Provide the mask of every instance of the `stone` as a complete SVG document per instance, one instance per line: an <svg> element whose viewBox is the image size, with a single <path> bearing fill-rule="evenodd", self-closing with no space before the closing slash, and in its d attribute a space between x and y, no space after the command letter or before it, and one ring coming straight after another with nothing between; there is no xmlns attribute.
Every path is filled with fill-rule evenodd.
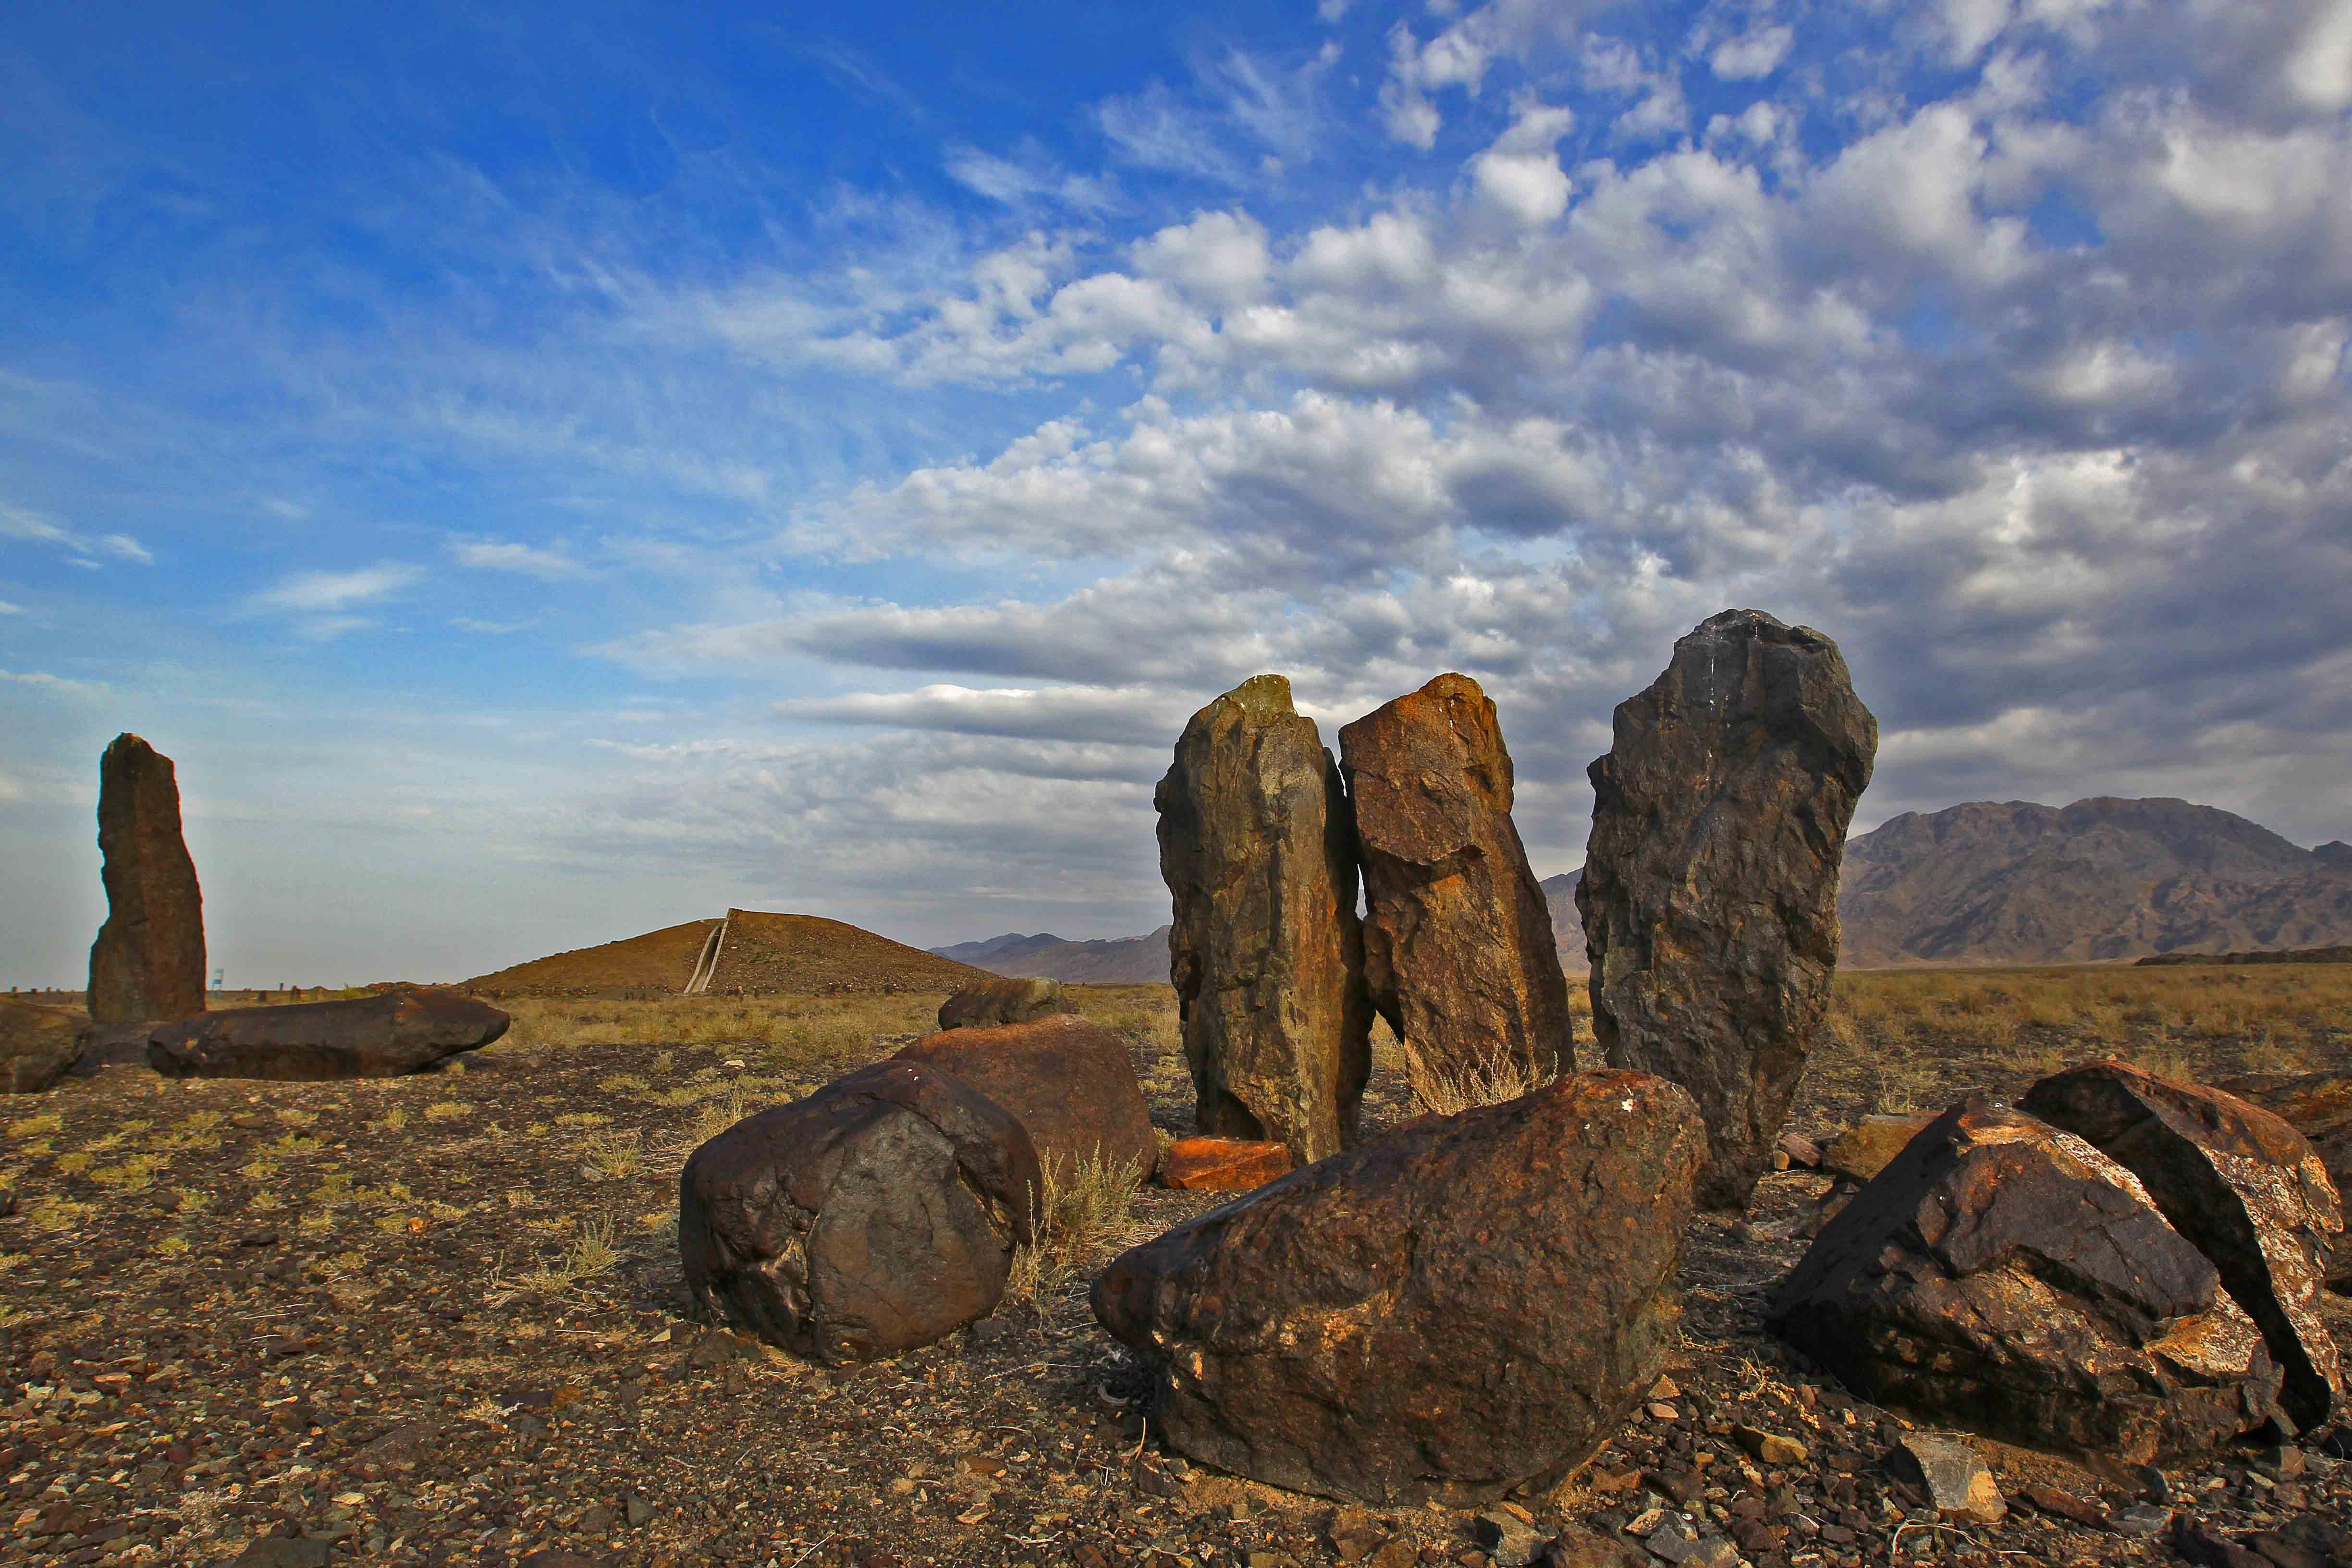
<svg viewBox="0 0 2352 1568"><path fill-rule="evenodd" d="M938 1025L940 1031L1023 1024L1056 1015L1071 1014L1076 1011L1060 981L1042 978L1004 977L971 984L952 994L939 1009Z"/></svg>
<svg viewBox="0 0 2352 1568"><path fill-rule="evenodd" d="M123 733L108 746L100 762L99 841L110 911L90 951L88 1004L90 1018L100 1024L178 1019L204 1012L206 967L200 886L183 837L180 800L173 764L136 734Z"/></svg>
<svg viewBox="0 0 2352 1568"><path fill-rule="evenodd" d="M385 1078L424 1070L498 1040L509 1028L509 1016L489 1005L444 990L411 990L343 1000L223 1010L157 1026L148 1036L147 1058L156 1071L169 1078L224 1078L300 1081Z"/></svg>
<svg viewBox="0 0 2352 1568"><path fill-rule="evenodd" d="M1580 1526L1568 1525L1550 1542L1537 1560L1541 1568L1643 1568L1647 1561L1641 1552L1622 1541Z"/></svg>
<svg viewBox="0 0 2352 1568"><path fill-rule="evenodd" d="M383 1479L414 1470L421 1460L436 1450L443 1436L436 1424L420 1420L398 1426L365 1444L353 1458L353 1472L362 1479Z"/></svg>
<svg viewBox="0 0 2352 1568"><path fill-rule="evenodd" d="M2176 1555L2199 1568L2271 1568L2267 1559L2252 1550L2212 1532L2185 1514L2176 1515L2171 1521L2170 1543Z"/></svg>
<svg viewBox="0 0 2352 1568"><path fill-rule="evenodd" d="M2008 1508L1994 1476L1975 1449L1965 1442L1924 1433L1907 1432L1901 1435L1888 1457L1889 1468L1899 1479L1916 1483L1925 1493L1929 1506L1947 1518L1960 1518L1985 1524L1997 1523L2007 1515Z"/></svg>
<svg viewBox="0 0 2352 1568"><path fill-rule="evenodd" d="M89 1020L78 1010L10 997L0 997L0 1090L15 1093L34 1093L47 1089L73 1068L82 1054Z"/></svg>
<svg viewBox="0 0 2352 1568"><path fill-rule="evenodd" d="M1822 1149L1812 1140L1796 1132L1784 1132L1776 1142L1775 1167L1780 1169L1818 1169L1822 1167L1823 1157Z"/></svg>
<svg viewBox="0 0 2352 1568"><path fill-rule="evenodd" d="M1097 1279L1091 1297L1097 1319L1153 1371L1155 1426L1173 1447L1222 1469L1276 1486L1380 1506L1488 1503L1522 1486L1532 1492L1554 1485L1616 1433L1661 1370L1679 1321L1674 1282L1703 1135L1686 1092L1648 1074L1595 1071L1570 1076L1514 1101L1414 1121L1204 1215L1118 1257Z"/></svg>
<svg viewBox="0 0 2352 1568"><path fill-rule="evenodd" d="M688 1289L706 1319L722 1310L740 1325L789 1352L835 1365L868 1362L933 1342L993 1310L1002 1299L1014 1247L1034 1241L1043 1176L1028 1133L1014 1115L953 1075L914 1061L887 1060L840 1078L803 1100L753 1114L701 1145L688 1158L680 1177L680 1260Z"/></svg>
<svg viewBox="0 0 2352 1568"><path fill-rule="evenodd" d="M1888 1165L1914 1138L1936 1119L1925 1114L1878 1114L1868 1116L1832 1136L1821 1148L1820 1168L1826 1173L1856 1183L1868 1183Z"/></svg>
<svg viewBox="0 0 2352 1568"><path fill-rule="evenodd" d="M950 1072L1020 1120L1041 1163L1065 1182L1087 1164L1126 1167L1133 1184L1149 1178L1160 1152L1128 1047L1103 1026L1071 1015L1060 1014L992 1026L950 1026L899 1050L897 1058Z"/></svg>
<svg viewBox="0 0 2352 1568"><path fill-rule="evenodd" d="M1357 830L1365 889L1364 967L1371 999L1402 1044L1416 1077L1463 1083L1510 1073L1533 1087L1574 1068L1573 1025L1549 908L1513 821L1514 773L1492 702L1474 679L1454 672L1439 677L1339 730L1339 753Z"/></svg>
<svg viewBox="0 0 2352 1568"><path fill-rule="evenodd" d="M2305 1138L2283 1120L2222 1090L2164 1079L2116 1059L2074 1068L2042 1079L2020 1100L2020 1109L2082 1138L2135 1174L2172 1226L2214 1264L2227 1290L2259 1328L2284 1379L2279 1403L2302 1430L2321 1427L2343 1396L2343 1383L2336 1348L2321 1317L2321 1298L2332 1250L2344 1231L2339 1197L2320 1159Z"/></svg>
<svg viewBox="0 0 2352 1568"><path fill-rule="evenodd" d="M1743 1449L1761 1465L1776 1468L1784 1468L1806 1463L1810 1451L1804 1443L1751 1426L1742 1425L1735 1428L1734 1436Z"/></svg>
<svg viewBox="0 0 2352 1568"><path fill-rule="evenodd" d="M1352 1142L1370 1062L1370 1003L1364 983L1355 830L1341 779L1313 721L1295 713L1286 679L1265 674L1250 679L1194 714L1176 744L1173 763L1155 791L1161 871L1174 901L1170 963L1197 1101L1196 1131L1204 1135L1284 1142L1302 1164L1321 1159Z"/></svg>
<svg viewBox="0 0 2352 1568"><path fill-rule="evenodd" d="M2108 1511L2097 1503L2049 1485L2035 1483L2021 1487L2017 1496L2039 1512L2093 1528L2104 1528Z"/></svg>
<svg viewBox="0 0 2352 1568"><path fill-rule="evenodd" d="M263 1536L251 1541L241 1553L230 1563L229 1568L327 1568L331 1560L332 1544L325 1541L299 1539L277 1536Z"/></svg>
<svg viewBox="0 0 2352 1568"><path fill-rule="evenodd" d="M1164 1186L1180 1190L1250 1191L1287 1173L1295 1166L1288 1145L1280 1142L1208 1138L1177 1139L1159 1153L1158 1180Z"/></svg>
<svg viewBox="0 0 2352 1568"><path fill-rule="evenodd" d="M2029 1447L2133 1462L2204 1455L2269 1420L2281 1379L2257 1329L2224 1290L2215 1268L2168 1224L2135 1175L2081 1140L2023 1113L1973 1096L1942 1115L1834 1217L1774 1294L1768 1314L1777 1332L1861 1396L1931 1424L1982 1432Z"/></svg>
<svg viewBox="0 0 2352 1568"><path fill-rule="evenodd" d="M2300 1075L2250 1075L2221 1081L2216 1087L2282 1118L2304 1136L2319 1156L2340 1199L2352 1204L2352 1075L2317 1073ZM2331 1263L2329 1289L2352 1295L2352 1245L2338 1245Z"/></svg>
<svg viewBox="0 0 2352 1568"><path fill-rule="evenodd" d="M1473 1539L1498 1568L1526 1568L1540 1552L1546 1543L1531 1524L1507 1512L1493 1509L1475 1515L1470 1527Z"/></svg>
<svg viewBox="0 0 2352 1568"><path fill-rule="evenodd" d="M2175 1518L2172 1510L2149 1504L2135 1504L2117 1510L2110 1516L2107 1527L2112 1532L2130 1538L2147 1539L2168 1532Z"/></svg>
<svg viewBox="0 0 2352 1568"><path fill-rule="evenodd" d="M1844 839L1856 800L1871 780L1877 722L1855 696L1843 660L1829 637L1750 609L1714 616L1676 643L1667 668L1651 687L1614 710L1612 749L1588 770L1595 791L1592 831L1575 900L1584 923L1595 1037L1610 1066L1658 1073L1687 1087L1706 1117L1710 1150L1697 1197L1709 1209L1741 1211L1770 1159L1829 996L1840 932L1835 902Z"/></svg>

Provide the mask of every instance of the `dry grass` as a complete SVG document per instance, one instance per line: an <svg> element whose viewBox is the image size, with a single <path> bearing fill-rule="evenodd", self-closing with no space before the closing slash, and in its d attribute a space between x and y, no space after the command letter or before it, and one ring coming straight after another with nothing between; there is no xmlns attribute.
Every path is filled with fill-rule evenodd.
<svg viewBox="0 0 2352 1568"><path fill-rule="evenodd" d="M1069 1163L1056 1160L1045 1168L1036 1244L1017 1249L1006 1291L1009 1298L1025 1300L1090 1267L1111 1244L1123 1240L1131 1225L1133 1194L1144 1175L1132 1163L1112 1161L1097 1154Z"/></svg>

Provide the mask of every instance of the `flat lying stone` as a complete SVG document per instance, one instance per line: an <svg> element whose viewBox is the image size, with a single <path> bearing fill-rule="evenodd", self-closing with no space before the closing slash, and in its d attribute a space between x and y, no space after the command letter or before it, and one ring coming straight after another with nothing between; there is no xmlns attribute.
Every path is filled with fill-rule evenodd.
<svg viewBox="0 0 2352 1568"><path fill-rule="evenodd" d="M1914 1480L1925 1490L1930 1506L1948 1518L1963 1518L1985 1524L1997 1523L2009 1512L1995 1477L1974 1448L1964 1442L1923 1433L1902 1434L1889 1456L1889 1468L1901 1479Z"/></svg>
<svg viewBox="0 0 2352 1568"><path fill-rule="evenodd" d="M969 985L952 994L938 1010L938 1028L942 1031L971 1027L988 1027L1025 1023L1054 1015L1076 1012L1060 981L1043 978L1004 977Z"/></svg>
<svg viewBox="0 0 2352 1568"><path fill-rule="evenodd" d="M302 1081L393 1077L428 1068L453 1056L488 1045L507 1032L509 1015L488 1005L446 991L413 989L354 999L225 1010L159 1026L148 1035L147 1058L157 1072L170 1078L230 1078Z"/></svg>
<svg viewBox="0 0 2352 1568"><path fill-rule="evenodd" d="M1836 1133L1819 1148L1818 1167L1826 1173L1864 1184L1877 1176L1935 1117L1924 1114L1880 1114L1869 1116Z"/></svg>
<svg viewBox="0 0 2352 1568"><path fill-rule="evenodd" d="M1174 1141L1159 1155L1158 1180L1163 1185L1173 1189L1212 1191L1245 1191L1260 1187L1296 1168L1288 1147L1281 1142L1211 1138L1190 1138Z"/></svg>

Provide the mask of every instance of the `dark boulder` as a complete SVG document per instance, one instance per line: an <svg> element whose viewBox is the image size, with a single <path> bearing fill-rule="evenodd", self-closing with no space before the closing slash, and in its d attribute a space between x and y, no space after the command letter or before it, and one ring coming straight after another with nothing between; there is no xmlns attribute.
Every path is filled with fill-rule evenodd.
<svg viewBox="0 0 2352 1568"><path fill-rule="evenodd" d="M205 1004L205 948L200 886L183 837L180 800L173 764L137 735L124 733L109 745L101 758L98 815L102 878L110 910L90 952L88 1002L90 1017L100 1025L181 1018L202 1013Z"/></svg>
<svg viewBox="0 0 2352 1568"><path fill-rule="evenodd" d="M706 1317L722 1310L741 1326L790 1352L835 1365L871 1361L931 1343L993 1310L1003 1297L1015 1246L1034 1241L1042 1176L1029 1136L1013 1114L955 1077L919 1063L892 1060L844 1076L805 1099L752 1115L696 1149L681 1173L679 1243L685 1282Z"/></svg>
<svg viewBox="0 0 2352 1568"><path fill-rule="evenodd" d="M2315 1073L2298 1075L2255 1074L2224 1080L2215 1086L2280 1117L2305 1137L2321 1160L2341 1201L2352 1205L2352 1075ZM2352 1227L2336 1239L2329 1271L2328 1286L2338 1292L2352 1294Z"/></svg>
<svg viewBox="0 0 2352 1568"><path fill-rule="evenodd" d="M1940 1116L1834 1216L1777 1291L1769 1310L1777 1332L1864 1397L1939 1426L1979 1431L2029 1447L2143 1462L2209 1453L2269 1419L2281 1379L2255 1325L2228 1295L2214 1267L2167 1221L2135 1175L2084 1142L2020 1111L1973 1098Z"/></svg>
<svg viewBox="0 0 2352 1568"><path fill-rule="evenodd" d="M1836 899L1846 828L1873 770L1878 726L1854 693L1843 659L1829 637L1749 609L1714 616L1676 643L1668 668L1649 688L1615 709L1612 752L1591 764L1594 820L1576 900L1584 924L1595 1038L1609 1065L1657 1073L1688 1088L1706 1119L1711 1151L1697 1198L1707 1208L1741 1210L1770 1160L1828 998L1840 939Z"/></svg>
<svg viewBox="0 0 2352 1568"><path fill-rule="evenodd" d="M937 1016L940 1031L1023 1024L1051 1016L1075 1013L1076 1009L1066 994L1062 983L1052 979L1005 977L968 985L943 1002Z"/></svg>
<svg viewBox="0 0 2352 1568"><path fill-rule="evenodd" d="M1149 1176L1158 1156L1158 1145L1138 1076L1126 1046L1108 1030L1076 1016L1061 1015L993 1027L953 1027L902 1048L897 1059L918 1062L952 1074L1015 1116L1025 1129L1042 1165L1067 1177L1081 1162L1129 1166L1138 1183Z"/></svg>
<svg viewBox="0 0 2352 1568"><path fill-rule="evenodd" d="M1507 1064L1524 1081L1538 1084L1573 1068L1573 1024L1549 909L1511 816L1516 776L1491 700L1466 675L1446 674L1341 729L1338 739L1360 847L1368 911L1364 928L1365 972L1371 996L1422 1073L1460 1081Z"/></svg>
<svg viewBox="0 0 2352 1568"><path fill-rule="evenodd" d="M89 1021L80 1010L0 996L0 1091L32 1094L50 1088L73 1067L81 1054Z"/></svg>
<svg viewBox="0 0 2352 1568"><path fill-rule="evenodd" d="M1294 1173L1121 1255L1094 1284L1096 1317L1155 1370L1154 1425L1176 1448L1216 1467L1280 1487L1381 1505L1478 1502L1558 1481L1615 1432L1658 1374L1679 1321L1674 1284L1703 1137L1687 1094L1662 1079L1629 1072L1573 1074L1513 1102L1412 1121L1356 1149Z"/></svg>
<svg viewBox="0 0 2352 1568"><path fill-rule="evenodd" d="M1339 773L1313 721L1295 712L1286 679L1268 674L1253 679L1199 710L1187 724L1155 794L1161 870L1173 900L1170 974L1178 994L1184 1047L1196 1089L1198 1131L1206 1135L1285 1142L1302 1163L1320 1159L1352 1141L1370 1064L1370 1003L1364 984L1355 830Z"/></svg>
<svg viewBox="0 0 2352 1568"><path fill-rule="evenodd" d="M2285 1121L2221 1090L2160 1079L2116 1059L2075 1068L2041 1080L2020 1100L2020 1109L2084 1140L2134 1173L2173 1226L2216 1267L2225 1288L2260 1329L2284 1378L2279 1403L2300 1427L2312 1430L2322 1425L2343 1394L2337 1352L2319 1313L2328 1258L2343 1229L2339 1196L2310 1143Z"/></svg>
<svg viewBox="0 0 2352 1568"><path fill-rule="evenodd" d="M444 991L412 991L342 1000L223 1010L157 1026L147 1037L147 1059L156 1071L171 1078L229 1078L301 1081L395 1077L433 1068L448 1058L488 1045L507 1032L509 1016L486 1004Z"/></svg>

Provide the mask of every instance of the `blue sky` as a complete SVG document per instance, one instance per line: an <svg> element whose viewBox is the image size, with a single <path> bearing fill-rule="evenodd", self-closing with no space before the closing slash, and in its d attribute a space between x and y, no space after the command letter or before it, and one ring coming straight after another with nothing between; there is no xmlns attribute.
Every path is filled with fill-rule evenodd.
<svg viewBox="0 0 2352 1568"><path fill-rule="evenodd" d="M1863 821L1971 799L2174 794L2244 812L2305 843L2352 834L2352 0L2250 6L1998 0L1900 5L1472 4L1407 6L1321 5L703 11L618 6L16 6L0 26L0 982L77 982L101 910L91 820L98 751L128 728L178 759L216 957L235 983L449 977L739 905L824 912L925 943L1020 929L1121 935L1161 921L1149 795L1185 715L1250 673L1282 669L1327 731L1450 668L1487 684L1520 766L1520 825L1544 873L1579 864L1607 715L1706 614L1750 604L1837 637L1886 736Z"/></svg>

